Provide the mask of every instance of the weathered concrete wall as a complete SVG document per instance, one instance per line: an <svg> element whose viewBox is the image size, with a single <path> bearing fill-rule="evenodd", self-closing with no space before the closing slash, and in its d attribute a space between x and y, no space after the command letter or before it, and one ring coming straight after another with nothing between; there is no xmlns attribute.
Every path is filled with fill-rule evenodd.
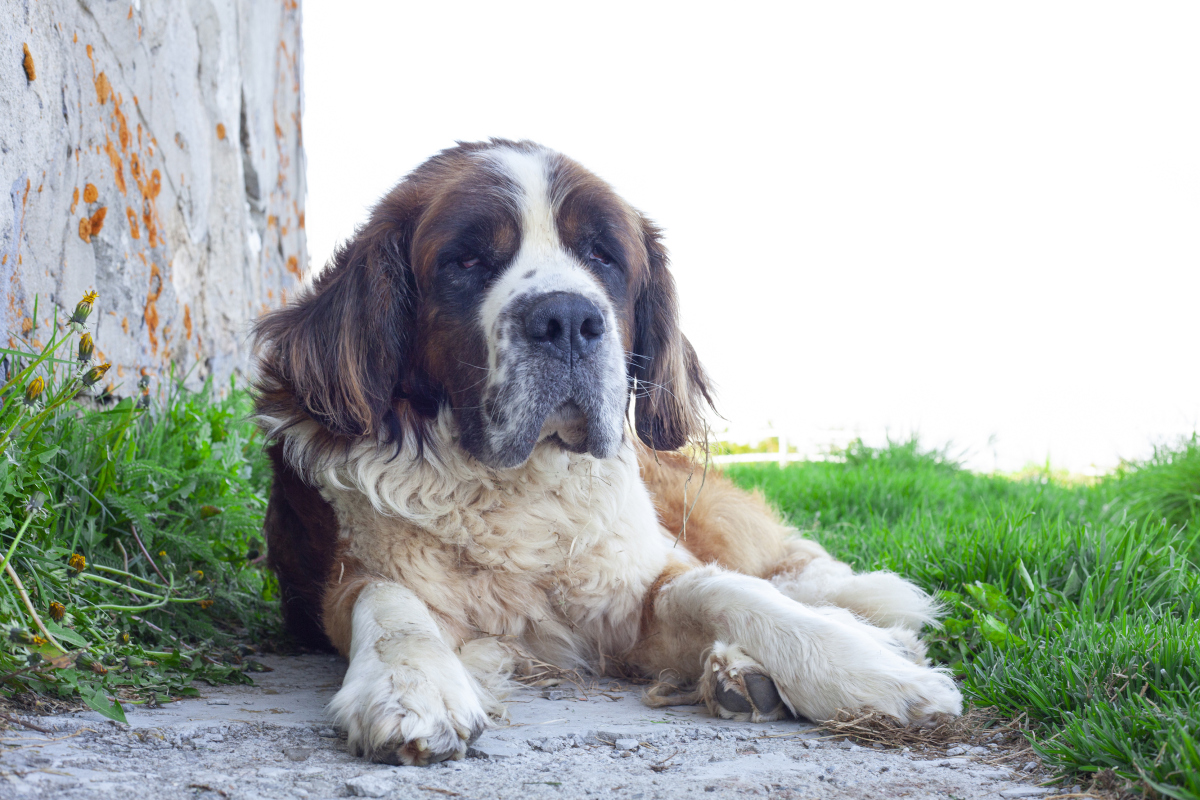
<svg viewBox="0 0 1200 800"><path fill-rule="evenodd" d="M198 379L210 373L222 378L248 364L248 325L262 310L284 303L307 271L304 225L305 178L301 131L302 73L300 10L298 0L5 0L0 10L0 189L0 282L8 296L0 311L0 333L10 336L30 332L36 296L39 330L47 331L56 305L62 320L88 288L98 290L96 349L115 366L110 375L129 392L142 366L158 372L172 362Z"/></svg>

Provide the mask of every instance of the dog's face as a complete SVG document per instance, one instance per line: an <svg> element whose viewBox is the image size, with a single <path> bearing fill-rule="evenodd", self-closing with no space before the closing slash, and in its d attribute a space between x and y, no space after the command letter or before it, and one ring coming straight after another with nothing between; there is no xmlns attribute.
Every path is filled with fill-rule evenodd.
<svg viewBox="0 0 1200 800"><path fill-rule="evenodd" d="M526 460L538 440L605 458L612 454L622 439L628 386L626 356L631 351L634 316L631 293L647 267L640 220L610 192L568 161L546 151L500 147L471 152L413 237L414 267L423 299L418 329L427 377L446 391L459 424L462 447L492 466L514 466Z"/></svg>
<svg viewBox="0 0 1200 800"><path fill-rule="evenodd" d="M448 407L457 423L458 445L490 467L520 466L539 443L605 458L613 455L623 439L628 398L637 388L636 428L641 439L656 449L677 449L698 427L698 403L710 400L701 367L678 329L674 287L656 229L604 183L571 160L534 144L496 141L447 149L415 170L374 209L371 218L341 250L307 296L260 321L257 334L266 347L261 365L259 411L280 432L310 418L328 434L312 443L325 450L366 435L399 442L405 435L421 436L422 423Z"/></svg>

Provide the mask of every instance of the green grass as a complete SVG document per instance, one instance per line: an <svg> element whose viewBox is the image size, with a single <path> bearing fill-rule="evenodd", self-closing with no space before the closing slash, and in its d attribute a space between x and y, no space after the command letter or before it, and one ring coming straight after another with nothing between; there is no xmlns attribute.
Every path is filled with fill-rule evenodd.
<svg viewBox="0 0 1200 800"><path fill-rule="evenodd" d="M1011 717L1027 714L1034 745L1049 765L1068 775L1112 770L1133 785L1176 798L1200 798L1200 577L1196 569L1200 531L1200 450L1194 437L1173 448L1162 448L1146 463L1127 465L1110 478L1074 486L1037 473L1018 479L972 473L909 442L877 450L854 444L840 461L792 465L740 465L726 470L742 486L759 487L793 524L860 569L890 568L940 596L948 609L943 629L931 635L931 655L956 669L970 701Z"/></svg>
<svg viewBox="0 0 1200 800"><path fill-rule="evenodd" d="M1 350L0 471L0 581L0 697L53 697L85 704L117 720L124 716L115 700L155 704L196 693L192 680L237 681L255 666L233 647L239 639L271 629L277 617L272 578L255 561L270 472L255 430L247 420L250 400L232 387L221 398L211 385L190 393L169 375L160 376L158 396L150 395L150 380L140 380L131 397L119 400L101 388L103 370L78 349L86 319L84 301L72 321L40 334L51 337L44 346Z"/></svg>

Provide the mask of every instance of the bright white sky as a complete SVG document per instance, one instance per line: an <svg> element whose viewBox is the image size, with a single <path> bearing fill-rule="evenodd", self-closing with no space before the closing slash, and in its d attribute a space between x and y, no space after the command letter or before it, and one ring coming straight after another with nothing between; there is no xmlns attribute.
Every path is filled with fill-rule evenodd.
<svg viewBox="0 0 1200 800"><path fill-rule="evenodd" d="M715 379L731 437L751 438L768 424L820 443L858 431L870 442L917 432L928 446L951 443L976 469L1013 469L1035 461L1080 471L1148 454L1150 445L1197 429L1200 411L1200 3L797 3L761 4L332 2L313 0L304 5L308 241L314 267L319 267L378 197L423 159L456 141L498 136L535 139L582 162L664 227L681 291L685 330Z"/></svg>

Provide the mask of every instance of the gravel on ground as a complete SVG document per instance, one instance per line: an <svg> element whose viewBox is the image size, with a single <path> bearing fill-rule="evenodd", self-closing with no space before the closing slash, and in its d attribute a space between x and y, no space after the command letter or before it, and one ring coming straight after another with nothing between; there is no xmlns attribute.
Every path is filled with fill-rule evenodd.
<svg viewBox="0 0 1200 800"><path fill-rule="evenodd" d="M684 797L849 798L988 798L1049 797L1065 790L1043 788L1036 762L1011 764L1000 745L961 746L937 753L872 747L830 737L814 726L791 721L762 725L714 719L702 707L648 708L639 701L640 688L601 680L593 687L520 688L509 699L511 724L485 732L464 759L420 769L372 764L348 755L344 737L329 724L322 710L340 685L345 662L333 656L262 657L273 671L254 675L255 686L200 687L202 696L157 709L129 708L127 727L90 711L27 719L51 734L11 725L0 731L0 798L81 799L85 798L242 800L339 797L442 798L597 798L631 800Z"/></svg>

